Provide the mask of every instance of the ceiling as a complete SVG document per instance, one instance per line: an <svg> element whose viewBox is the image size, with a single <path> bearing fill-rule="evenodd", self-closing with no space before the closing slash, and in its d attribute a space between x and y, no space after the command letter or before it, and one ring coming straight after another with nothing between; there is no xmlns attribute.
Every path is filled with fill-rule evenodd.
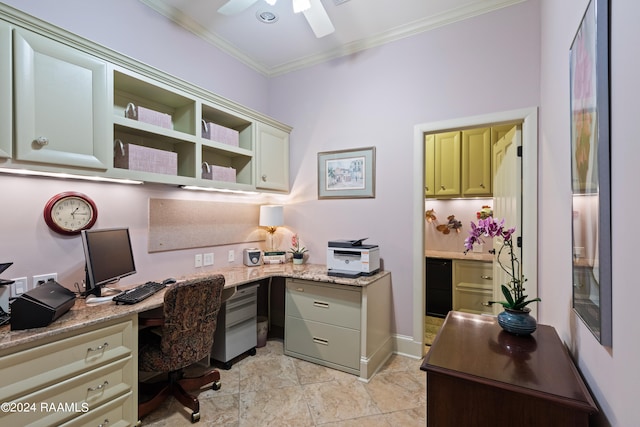
<svg viewBox="0 0 640 427"><path fill-rule="evenodd" d="M316 38L303 15L293 13L291 0L280 0L272 7L264 0L258 0L246 10L231 16L222 15L216 11L228 0L139 0L143 3L253 68L266 76L274 76L349 54L491 11L525 1L521 0L321 0L336 31L322 38ZM259 21L256 14L262 11L269 11L279 16L276 22L267 24Z"/></svg>

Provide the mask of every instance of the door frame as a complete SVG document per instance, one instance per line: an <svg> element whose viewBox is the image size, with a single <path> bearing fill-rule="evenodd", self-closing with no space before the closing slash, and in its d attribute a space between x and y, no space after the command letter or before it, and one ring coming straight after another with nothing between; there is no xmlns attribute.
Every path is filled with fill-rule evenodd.
<svg viewBox="0 0 640 427"><path fill-rule="evenodd" d="M421 357L425 354L424 341L425 282L424 201L424 134L468 127L474 127L518 121L522 121L522 145L523 149L522 172L522 192L527 197L522 199L522 211L529 214L523 217L522 235L527 237L526 243L527 251L523 252L523 272L529 283L537 283L537 217L538 195L537 189L538 141L538 107L527 108L421 124L414 125L413 170L413 208L412 213L413 235L412 243L413 263L412 279L413 287L413 341L410 348L406 348L402 343L398 342L399 352ZM537 306L531 308L537 314Z"/></svg>

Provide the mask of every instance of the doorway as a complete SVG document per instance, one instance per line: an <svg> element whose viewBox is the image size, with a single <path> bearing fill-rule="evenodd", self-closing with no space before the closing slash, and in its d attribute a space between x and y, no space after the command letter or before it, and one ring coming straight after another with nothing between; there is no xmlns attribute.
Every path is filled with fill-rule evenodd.
<svg viewBox="0 0 640 427"><path fill-rule="evenodd" d="M538 127L537 108L529 108L450 120L416 125L414 131L413 168L414 172L413 195L413 240L412 244L413 262L412 280L413 286L413 342L409 343L398 340L398 350L421 357L425 354L424 340L425 284L424 199L424 134L456 129L484 126L488 124L496 124L514 122L522 122L522 196L523 202L522 235L527 248L522 251L523 272L529 283L537 283L537 153ZM537 288L531 287L528 294L533 297L537 296Z"/></svg>

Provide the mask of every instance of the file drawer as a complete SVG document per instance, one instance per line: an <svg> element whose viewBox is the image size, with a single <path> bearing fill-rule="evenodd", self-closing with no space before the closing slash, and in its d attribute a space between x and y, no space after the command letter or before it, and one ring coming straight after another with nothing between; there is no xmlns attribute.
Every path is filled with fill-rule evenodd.
<svg viewBox="0 0 640 427"><path fill-rule="evenodd" d="M285 329L285 350L332 364L338 365L360 371L360 331L313 321L287 316L287 321Z"/></svg>
<svg viewBox="0 0 640 427"><path fill-rule="evenodd" d="M0 386L0 401L9 401L15 398L41 389L95 368L125 357L132 355L132 330L133 326L131 320L54 342L31 348L17 353L6 355L0 358L0 374L2 378L2 386Z"/></svg>
<svg viewBox="0 0 640 427"><path fill-rule="evenodd" d="M286 315L295 317L353 329L360 330L361 293L359 288L337 285L319 285L309 281L291 279L286 282Z"/></svg>

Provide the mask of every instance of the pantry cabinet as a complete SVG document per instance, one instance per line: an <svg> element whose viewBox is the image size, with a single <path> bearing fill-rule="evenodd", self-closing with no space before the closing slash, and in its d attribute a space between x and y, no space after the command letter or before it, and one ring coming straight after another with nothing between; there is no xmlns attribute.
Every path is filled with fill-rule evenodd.
<svg viewBox="0 0 640 427"><path fill-rule="evenodd" d="M9 158L12 154L12 149L11 145L12 139L12 123L13 119L12 110L12 76L11 61L9 56L0 54L0 158ZM11 28L5 23L0 20L0 52L11 52Z"/></svg>
<svg viewBox="0 0 640 427"><path fill-rule="evenodd" d="M15 159L24 162L33 162L102 170L106 170L110 162L111 151L108 139L107 90L107 65L104 61L38 34L16 28L13 32L13 43L15 127Z"/></svg>
<svg viewBox="0 0 640 427"><path fill-rule="evenodd" d="M434 150L434 192L436 197L449 196L459 196L461 191L460 176L461 137L460 132L448 132L435 135Z"/></svg>
<svg viewBox="0 0 640 427"><path fill-rule="evenodd" d="M491 143L491 128L480 128L470 130L462 131L462 164L461 168L462 196L490 196L492 192Z"/></svg>

